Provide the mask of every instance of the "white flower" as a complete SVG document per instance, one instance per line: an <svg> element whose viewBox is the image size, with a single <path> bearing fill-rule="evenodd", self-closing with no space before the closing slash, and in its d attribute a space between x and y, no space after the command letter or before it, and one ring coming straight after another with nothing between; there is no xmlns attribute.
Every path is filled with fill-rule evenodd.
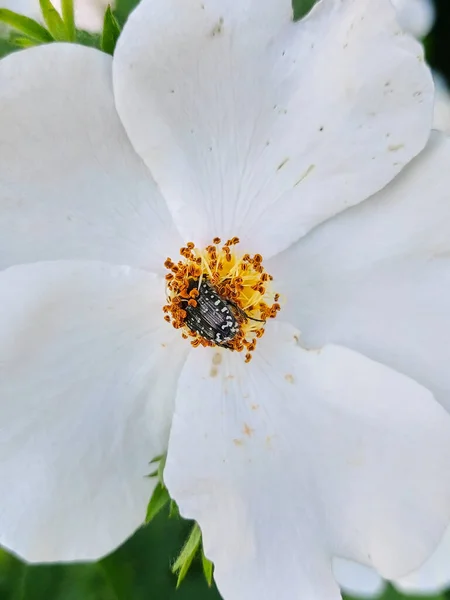
<svg viewBox="0 0 450 600"><path fill-rule="evenodd" d="M432 83L418 43L399 32L389 0L322 0L302 23L291 23L291 4L285 0L144 0L127 22L113 58L92 49L59 43L13 54L0 63L0 387L0 543L31 561L94 559L119 545L142 521L152 489L148 461L168 449L165 480L183 515L199 521L220 591L226 600L339 598L339 590L330 570L333 555L368 564L389 579L416 569L435 548L450 517L450 441L448 347L450 319L448 168L450 142L437 134L420 157L404 168L427 144L433 101ZM284 304L277 320L268 322L251 361L222 347L195 348L164 320L166 259L190 240L204 248L216 234L225 239L239 235L242 253L260 253Z"/></svg>
<svg viewBox="0 0 450 600"><path fill-rule="evenodd" d="M114 2L110 0L74 0L76 26L80 29L92 32L97 32L102 29L104 13L109 3L114 6ZM41 19L41 13L39 0L0 0L0 6L31 17L37 19ZM61 11L61 0L52 0L53 6L59 11Z"/></svg>
<svg viewBox="0 0 450 600"><path fill-rule="evenodd" d="M399 22L402 28L418 38L422 38L426 36L431 29L435 19L435 10L433 0L392 0L393 5L397 9Z"/></svg>

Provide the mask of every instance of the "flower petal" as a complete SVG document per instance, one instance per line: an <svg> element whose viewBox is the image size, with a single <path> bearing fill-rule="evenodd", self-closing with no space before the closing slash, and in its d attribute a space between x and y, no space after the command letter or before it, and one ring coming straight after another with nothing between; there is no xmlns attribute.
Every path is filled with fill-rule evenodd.
<svg viewBox="0 0 450 600"><path fill-rule="evenodd" d="M284 297L283 317L301 329L303 342L310 347L318 347L331 342L348 346L413 378L432 391L437 400L450 410L450 372L448 365L450 346L450 204L447 197L450 184L450 139L442 134L435 133L426 150L390 185L367 202L344 213L320 227L285 253L268 262L267 269L274 275L276 288Z"/></svg>
<svg viewBox="0 0 450 600"><path fill-rule="evenodd" d="M161 300L164 296L164 283L159 277L144 271L92 262L61 261L13 267L0 273L0 482L0 543L30 561L48 561L94 559L114 549L142 523L154 482L145 476L152 470L149 461L166 449L178 373L187 350L162 319Z"/></svg>
<svg viewBox="0 0 450 600"><path fill-rule="evenodd" d="M439 546L430 558L418 570L403 578L394 582L395 587L401 591L408 594L418 593L427 595L440 593L449 588L450 584L450 566L449 562L450 550L450 527L446 532Z"/></svg>
<svg viewBox="0 0 450 600"><path fill-rule="evenodd" d="M450 568L449 564L450 544L450 529L448 527L441 542L430 558L417 570L402 578L392 581L392 585L405 594L435 595L445 591L450 586ZM333 564L333 572L341 588L346 593L356 597L374 598L380 596L386 584L373 569L357 563L343 559L334 559Z"/></svg>
<svg viewBox="0 0 450 600"><path fill-rule="evenodd" d="M237 235L253 250L269 255L283 249L319 223L381 189L425 145L431 125L433 96L431 77L423 61L422 49L414 40L400 32L390 0L322 0L302 22L292 23L290 2L277 0L143 0L129 19L117 46L113 64L116 106L132 143L152 172L163 193L183 237L203 244L216 234L225 238Z"/></svg>
<svg viewBox="0 0 450 600"><path fill-rule="evenodd" d="M417 38L421 38L426 36L432 28L435 17L435 9L432 0L391 0L398 13L398 20L403 29L409 32Z"/></svg>
<svg viewBox="0 0 450 600"><path fill-rule="evenodd" d="M13 54L0 62L0 200L2 209L0 215L0 268L23 262L66 259L90 259L146 267L154 270L161 268L167 252L180 245L167 209L147 169L131 147L115 110L111 82L111 57L92 49L75 45L52 44Z"/></svg>
<svg viewBox="0 0 450 600"><path fill-rule="evenodd" d="M385 581L378 575L374 569L358 563L344 559L336 558L333 562L333 573L340 587L343 592L352 596L360 598L376 598L381 596L386 586Z"/></svg>
<svg viewBox="0 0 450 600"><path fill-rule="evenodd" d="M419 565L437 544L450 514L450 418L426 389L406 377L342 347L330 346L318 352L305 350L296 344L297 331L282 324L269 326L250 364L228 351L217 354L211 349L194 351L190 354L180 377L164 478L183 515L198 521L204 534L205 553L215 564L215 576L220 591L227 600L270 599L291 600L298 591L307 599L341 597L331 574L331 556L336 555L372 565L385 576L399 575Z"/></svg>

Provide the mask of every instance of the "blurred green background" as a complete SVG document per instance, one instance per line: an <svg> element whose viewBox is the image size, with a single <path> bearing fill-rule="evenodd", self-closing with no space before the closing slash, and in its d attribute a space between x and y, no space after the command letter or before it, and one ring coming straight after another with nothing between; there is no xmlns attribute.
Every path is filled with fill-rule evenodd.
<svg viewBox="0 0 450 600"><path fill-rule="evenodd" d="M176 586L176 576L171 573L171 566L186 540L192 524L177 518L170 518L164 510L152 523L140 530L112 554L95 564L47 565L27 565L0 548L0 600L221 600L214 586L209 589L203 576L200 561L194 563L186 578L177 591ZM450 0L435 0L437 15L435 26L425 42L429 63L450 79ZM120 22L124 23L131 9L137 4L139 0L117 0L116 15ZM381 600L399 600L404 597L389 586ZM6 40L0 40L0 57L14 50ZM431 600L450 600L450 591L427 599ZM308 2L311 6L315 0L294 0L294 2Z"/></svg>

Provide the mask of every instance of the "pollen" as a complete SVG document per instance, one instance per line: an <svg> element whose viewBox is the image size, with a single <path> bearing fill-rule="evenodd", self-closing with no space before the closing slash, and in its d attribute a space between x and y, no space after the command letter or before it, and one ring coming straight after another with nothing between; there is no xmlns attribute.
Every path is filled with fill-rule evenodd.
<svg viewBox="0 0 450 600"><path fill-rule="evenodd" d="M224 243L216 236L212 244L203 249L198 249L192 241L180 249L180 258L177 262L168 257L164 263L168 272L166 276L167 304L163 307L164 319L180 330L183 338L189 340L193 347L209 347L218 346L229 350L243 353L245 363L249 362L259 340L264 334L266 321L276 317L280 310L279 295L272 290L272 276L267 273L263 266L263 257L259 254L252 255L238 252L240 241L238 237L233 237Z"/></svg>

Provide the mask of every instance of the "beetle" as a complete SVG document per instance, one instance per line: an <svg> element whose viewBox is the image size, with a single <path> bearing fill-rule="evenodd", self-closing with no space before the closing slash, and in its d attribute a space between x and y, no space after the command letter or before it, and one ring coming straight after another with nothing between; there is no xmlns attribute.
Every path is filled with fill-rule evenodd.
<svg viewBox="0 0 450 600"><path fill-rule="evenodd" d="M221 296L207 278L202 278L199 280L191 280L188 291L191 291L194 287L198 289L198 294L195 298L196 302L196 306L189 305L187 299L183 303L183 308L187 314L185 322L189 329L217 345L232 349L229 344L235 337L239 331L240 326L234 311L240 314L243 318L265 323L265 320L258 319L248 316L243 309L230 300Z"/></svg>
<svg viewBox="0 0 450 600"><path fill-rule="evenodd" d="M210 341L217 345L226 347L229 342L232 341L239 331L239 324L233 311L234 304L220 295L209 282L205 277L198 286L199 295L195 298L197 306L191 306L186 302L183 308L187 314L185 323L190 330L198 334L205 339ZM195 282L191 287L195 286Z"/></svg>

